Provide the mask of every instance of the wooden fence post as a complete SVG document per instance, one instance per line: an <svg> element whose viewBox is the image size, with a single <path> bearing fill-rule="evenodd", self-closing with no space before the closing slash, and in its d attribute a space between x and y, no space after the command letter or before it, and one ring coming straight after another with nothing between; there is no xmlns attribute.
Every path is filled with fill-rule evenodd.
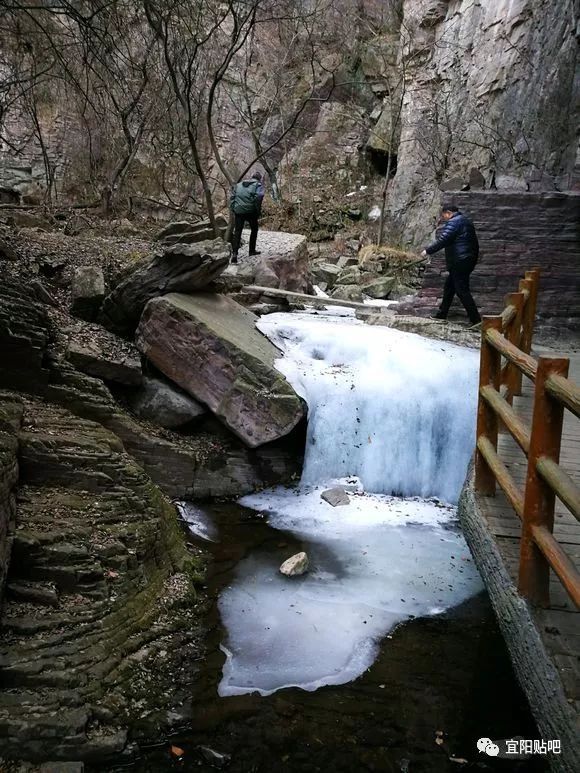
<svg viewBox="0 0 580 773"><path fill-rule="evenodd" d="M515 315L504 334L508 341L520 349L522 318L525 298L522 292L516 293L510 293L505 296L505 300L506 306L513 305L516 310ZM507 388L507 393L505 399L511 404L513 401L513 396L521 393L521 377L519 374L517 366L507 362L503 381Z"/></svg>
<svg viewBox="0 0 580 773"><path fill-rule="evenodd" d="M537 461L543 457L559 462L564 407L560 402L552 398L545 390L545 383L549 375L556 374L568 376L569 360L565 358L539 357L537 368L533 409L533 413L524 502L518 586L520 593L534 604L541 606L549 606L549 579L550 565L534 541L532 529L536 526L542 526L553 532L555 494L551 487L539 474L537 468Z"/></svg>
<svg viewBox="0 0 580 773"><path fill-rule="evenodd" d="M525 272L525 281L531 283L530 294L525 305L522 323L522 338L520 347L526 354L530 354L532 342L537 303L538 288L540 272L538 268Z"/></svg>
<svg viewBox="0 0 580 773"><path fill-rule="evenodd" d="M480 361L480 373L479 388L490 385L499 391L501 371L501 357L499 353L486 339L486 331L495 330L502 333L502 316L485 316L482 321L482 331ZM497 451L498 427L498 420L497 415L478 392L477 431L477 439L482 436L487 438ZM477 491L486 496L494 496L496 488L495 477L484 458L476 446L475 471L475 487Z"/></svg>
<svg viewBox="0 0 580 773"><path fill-rule="evenodd" d="M520 279L518 289L520 293L527 291L527 299L524 303L522 313L520 342L519 346L520 350L528 354L531 353L529 349L525 350L524 346L529 345L531 349L531 339L533 331L534 318L532 314L530 319L530 305L534 284L533 279ZM517 371L517 395L521 395L523 374L518 368Z"/></svg>

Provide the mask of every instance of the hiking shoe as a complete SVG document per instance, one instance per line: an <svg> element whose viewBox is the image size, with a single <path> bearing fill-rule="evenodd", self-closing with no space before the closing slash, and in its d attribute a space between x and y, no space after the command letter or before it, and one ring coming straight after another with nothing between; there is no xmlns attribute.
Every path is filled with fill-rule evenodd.
<svg viewBox="0 0 580 773"><path fill-rule="evenodd" d="M238 259L237 255L232 255L230 263L232 264L236 264L238 263Z"/></svg>
<svg viewBox="0 0 580 773"><path fill-rule="evenodd" d="M252 251L254 252L249 252L249 256L257 256L261 254L261 252L259 251Z"/></svg>
<svg viewBox="0 0 580 773"><path fill-rule="evenodd" d="M441 320L445 320L448 318L439 310L435 310L437 311L432 312L430 316L431 318Z"/></svg>

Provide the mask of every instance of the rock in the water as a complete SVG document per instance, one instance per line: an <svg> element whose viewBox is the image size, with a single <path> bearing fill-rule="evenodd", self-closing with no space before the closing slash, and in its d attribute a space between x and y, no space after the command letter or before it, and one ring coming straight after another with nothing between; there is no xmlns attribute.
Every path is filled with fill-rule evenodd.
<svg viewBox="0 0 580 773"><path fill-rule="evenodd" d="M256 447L286 435L295 427L304 415L303 403L286 380L275 368L274 364L279 355L278 349L255 328L256 316L231 299L220 295L200 294L193 296L172 294L150 301L143 314L137 333L137 345L153 364L171 380L209 407L216 416L250 447Z"/></svg>
<svg viewBox="0 0 580 773"><path fill-rule="evenodd" d="M72 292L71 313L75 316L79 317L88 321L93 321L97 315L105 294L105 284L103 271L100 267L90 266L80 266L74 270L72 281Z"/></svg>
<svg viewBox="0 0 580 773"><path fill-rule="evenodd" d="M132 410L141 418L148 420L165 428L172 429L179 427L206 414L206 408L190 396L171 384L155 378L145 377L141 388L132 400L131 405Z"/></svg>
<svg viewBox="0 0 580 773"><path fill-rule="evenodd" d="M155 256L151 261L141 263L127 276L118 285L104 300L100 315L100 319L103 325L114 332L124 335L131 335L134 331L147 302L153 298L173 292L182 292L186 293L201 290L222 273L229 263L230 247L220 239L194 244L178 244L164 250L163 254Z"/></svg>
<svg viewBox="0 0 580 773"><path fill-rule="evenodd" d="M347 493L343 487L338 486L326 490L321 493L321 498L334 507L347 505L350 503L350 499Z"/></svg>
<svg viewBox="0 0 580 773"><path fill-rule="evenodd" d="M383 299L388 297L395 284L396 281L394 277L386 276L387 277L382 277L362 286L362 292L374 299Z"/></svg>
<svg viewBox="0 0 580 773"><path fill-rule="evenodd" d="M309 569L309 561L307 553L301 552L292 556L283 562L279 569L282 574L286 576L298 576L303 574Z"/></svg>
<svg viewBox="0 0 580 773"><path fill-rule="evenodd" d="M78 370L89 375L108 381L130 386L139 386L142 381L142 372L139 352L133 345L94 325L89 325L84 328L73 333L68 348L68 359Z"/></svg>
<svg viewBox="0 0 580 773"><path fill-rule="evenodd" d="M206 746L200 746L199 749L205 760L211 765L218 768L222 768L229 764L231 760L231 756L227 754L216 751Z"/></svg>

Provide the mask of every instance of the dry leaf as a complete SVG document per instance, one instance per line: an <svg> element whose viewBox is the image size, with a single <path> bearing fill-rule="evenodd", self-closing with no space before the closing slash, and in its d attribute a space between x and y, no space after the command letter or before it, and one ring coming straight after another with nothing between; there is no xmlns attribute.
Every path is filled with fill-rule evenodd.
<svg viewBox="0 0 580 773"><path fill-rule="evenodd" d="M176 758L180 758L184 756L185 755L185 751L181 748L177 746L173 745L170 748L170 752L173 757Z"/></svg>

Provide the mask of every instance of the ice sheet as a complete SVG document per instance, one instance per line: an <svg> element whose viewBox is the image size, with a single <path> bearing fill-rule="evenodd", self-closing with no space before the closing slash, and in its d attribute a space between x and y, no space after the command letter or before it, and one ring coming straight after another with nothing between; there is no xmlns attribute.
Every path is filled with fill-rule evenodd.
<svg viewBox="0 0 580 773"><path fill-rule="evenodd" d="M456 605L480 590L482 586L463 538L454 527L455 509L440 503L366 495L351 495L351 505L334 508L319 498L322 487L310 491L277 489L243 498L242 504L268 514L271 526L291 532L305 540L312 570L301 578L286 578L278 573L278 558L255 553L240 563L235 582L223 592L218 604L228 635L223 650L227 654L218 694L225 696L257 691L264 696L284 687L297 686L310 691L326 684L343 684L361 675L373 663L381 639L397 624L413 616L433 615Z"/></svg>

